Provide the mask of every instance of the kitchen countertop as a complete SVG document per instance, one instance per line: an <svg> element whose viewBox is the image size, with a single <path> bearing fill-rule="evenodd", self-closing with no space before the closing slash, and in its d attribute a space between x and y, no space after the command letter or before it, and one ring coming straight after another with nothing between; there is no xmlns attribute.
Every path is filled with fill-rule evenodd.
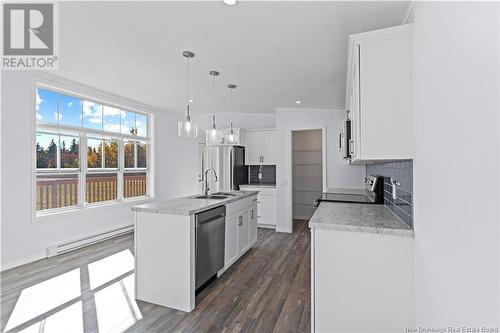
<svg viewBox="0 0 500 333"><path fill-rule="evenodd" d="M199 199L191 198L195 195L164 201L153 201L145 204L132 207L132 210L138 212L144 212L161 214L180 215L191 215L239 200L258 194L258 191L241 191L242 194L235 197L231 197L226 199Z"/></svg>
<svg viewBox="0 0 500 333"><path fill-rule="evenodd" d="M264 184L255 183L251 183L253 184L243 184L239 186L250 187L258 187L275 188L276 186L276 184L268 184L262 183Z"/></svg>
<svg viewBox="0 0 500 333"><path fill-rule="evenodd" d="M319 206L309 222L309 227L313 229L327 229L336 230L399 235L406 236L413 236L414 232L409 226L397 217L387 208L383 205L373 204L345 203L329 202L322 202Z"/></svg>

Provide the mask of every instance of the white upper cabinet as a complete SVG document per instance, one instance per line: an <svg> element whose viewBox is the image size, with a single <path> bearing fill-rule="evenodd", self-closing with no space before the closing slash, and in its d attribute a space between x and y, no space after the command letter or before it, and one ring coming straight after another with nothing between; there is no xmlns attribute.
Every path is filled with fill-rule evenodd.
<svg viewBox="0 0 500 333"><path fill-rule="evenodd" d="M411 24L394 27L349 36L349 47L346 98L346 107L351 123L351 131L350 154L353 163L407 159L413 159L413 132L411 96Z"/></svg>
<svg viewBox="0 0 500 333"><path fill-rule="evenodd" d="M276 165L276 135L274 129L268 129L264 130L253 130L245 132L245 165Z"/></svg>

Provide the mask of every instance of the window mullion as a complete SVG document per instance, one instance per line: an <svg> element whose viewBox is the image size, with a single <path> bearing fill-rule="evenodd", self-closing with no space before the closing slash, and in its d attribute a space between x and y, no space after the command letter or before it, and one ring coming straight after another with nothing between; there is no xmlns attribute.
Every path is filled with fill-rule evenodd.
<svg viewBox="0 0 500 333"><path fill-rule="evenodd" d="M117 194L117 199L119 200L123 200L124 198L123 189L124 191L124 183L123 185L124 179L123 171L124 169L124 141L119 139L118 143L119 147L118 152L118 169L117 180L118 184L117 189L118 193Z"/></svg>
<svg viewBox="0 0 500 333"><path fill-rule="evenodd" d="M80 162L81 160L80 166L81 172L80 179L80 198L79 198L81 207L86 205L85 195L86 197L86 184L87 162L87 139L85 135L84 134L80 134L80 141L81 145L80 154Z"/></svg>

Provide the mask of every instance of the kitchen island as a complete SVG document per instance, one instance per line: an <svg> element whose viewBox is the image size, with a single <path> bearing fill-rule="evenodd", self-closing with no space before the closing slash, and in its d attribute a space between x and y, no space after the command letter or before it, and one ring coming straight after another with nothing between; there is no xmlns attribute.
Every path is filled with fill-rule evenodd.
<svg viewBox="0 0 500 333"><path fill-rule="evenodd" d="M187 312L191 312L195 307L197 249L196 245L197 235L196 221L198 217L212 210L225 211L223 237L218 237L223 243L223 267L217 272L217 276L223 274L226 269L235 262L254 245L257 239L257 192L249 191L239 191L209 196L192 196L163 201L155 201L132 208L135 215L135 286L137 299Z"/></svg>
<svg viewBox="0 0 500 333"><path fill-rule="evenodd" d="M397 217L384 205L372 204L330 202L322 202L309 222L311 230L311 260L312 332L402 332L405 326L413 328L414 322L413 306L414 292L414 236L413 229Z"/></svg>

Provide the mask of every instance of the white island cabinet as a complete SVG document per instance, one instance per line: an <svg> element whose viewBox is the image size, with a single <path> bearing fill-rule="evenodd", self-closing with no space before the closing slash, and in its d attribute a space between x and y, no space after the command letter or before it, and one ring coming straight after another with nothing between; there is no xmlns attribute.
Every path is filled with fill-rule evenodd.
<svg viewBox="0 0 500 333"><path fill-rule="evenodd" d="M181 198L163 202L157 201L132 208L135 214L135 294L137 299L187 312L191 312L195 307L196 253L196 237L195 218L196 214L218 207L226 206L224 250L224 266L217 272L218 277L257 242L257 223L256 219L257 205L257 192L243 192L234 197L220 200L208 199Z"/></svg>
<svg viewBox="0 0 500 333"><path fill-rule="evenodd" d="M322 202L310 221L312 240L311 247L312 263L311 261L312 332L344 333L349 332L403 332L406 327L414 327L414 301L413 230L381 205L337 203Z"/></svg>

